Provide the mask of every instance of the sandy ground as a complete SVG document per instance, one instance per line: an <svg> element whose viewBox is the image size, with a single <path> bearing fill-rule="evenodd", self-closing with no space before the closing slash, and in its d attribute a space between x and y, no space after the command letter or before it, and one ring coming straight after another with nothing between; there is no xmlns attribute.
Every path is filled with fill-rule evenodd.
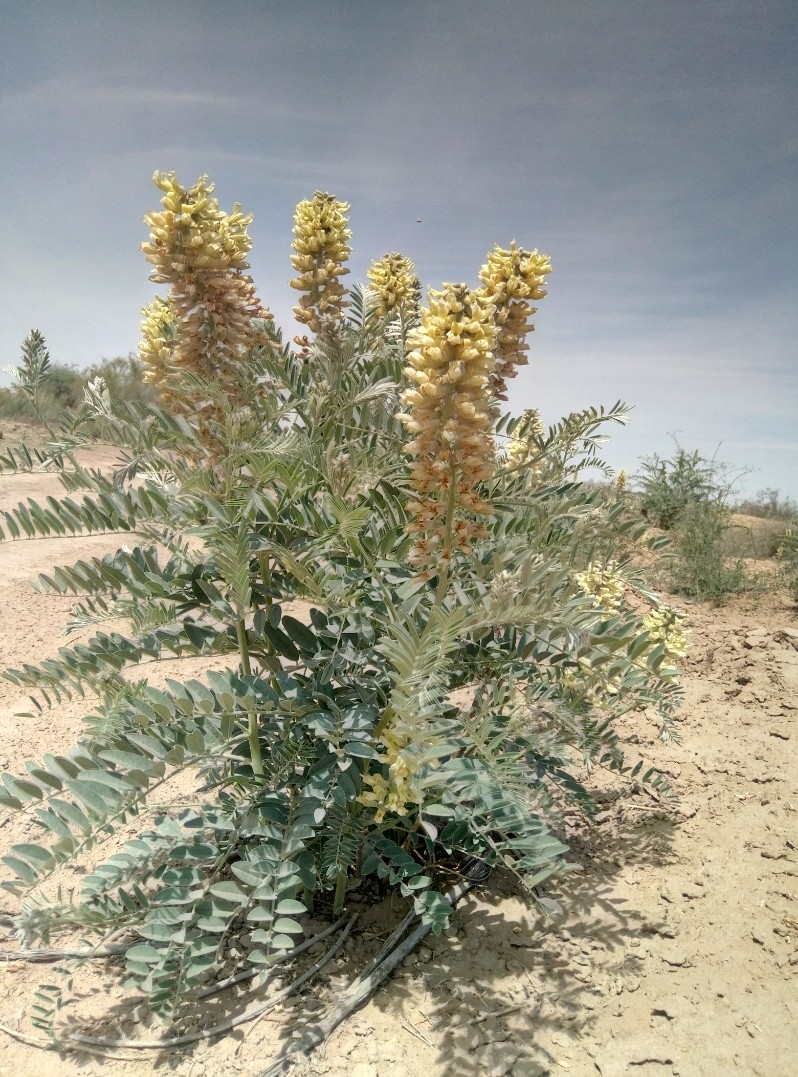
<svg viewBox="0 0 798 1077"><path fill-rule="evenodd" d="M692 652L685 666L686 701L679 721L680 744L658 746L652 727L640 718L625 729L632 748L665 768L680 795L676 808L639 789L608 791L594 828L567 834L581 872L558 897L566 911L555 923L541 921L500 873L458 906L450 932L411 953L397 973L300 1072L357 1077L439 1077L561 1074L645 1077L744 1074L785 1077L798 1072L798 620L786 593L771 592L755 600L738 600L722 609L691 607ZM254 1077L274 1058L292 1029L313 1011L312 993L226 1036L174 1051L108 1049L107 1055L47 1053L0 1032L0 1074L30 1077L106 1071L112 1074L174 1073L183 1077ZM116 548L112 537L13 542L0 547L0 668L41 660L61 645L71 600L34 594L26 581L55 565ZM73 999L61 1013L95 1035L133 1038L161 1033L123 988L123 970L112 960L84 966L75 973ZM71 745L86 705L67 705L31 720L14 716L27 708L24 693L0 681L0 767L17 772L24 760ZM404 909L386 904L362 907L359 923L340 959L328 965L313 991L329 1003L373 954ZM48 965L4 964L0 986L0 1023L34 1037L28 1014L38 984L56 979ZM52 476L0 476L0 507L59 490ZM195 1015L197 1028L239 1013L247 999L221 998ZM12 819L0 828L1 849L35 834ZM112 451L99 450L94 462L107 465ZM14 908L12 899L0 897L4 917Z"/></svg>

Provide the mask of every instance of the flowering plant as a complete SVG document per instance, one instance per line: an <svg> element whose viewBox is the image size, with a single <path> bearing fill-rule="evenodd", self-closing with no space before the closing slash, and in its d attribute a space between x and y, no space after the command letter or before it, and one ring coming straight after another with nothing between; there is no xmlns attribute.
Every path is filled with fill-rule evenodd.
<svg viewBox="0 0 798 1077"><path fill-rule="evenodd" d="M499 411L506 380L525 359L531 314L550 268L549 257L513 246L490 253L477 289L447 283L422 305L412 263L398 254L385 255L368 273L372 288L342 288L350 240L345 204L320 191L297 208L293 256L298 319L312 336L287 346L246 273L250 216L221 212L206 179L186 189L170 174L156 176L163 209L149 214L145 255L168 292L145 310L140 354L163 405L144 409L94 393L62 429L50 455L68 490L87 493L5 513L7 536L118 531L133 545L40 576L40 589L77 596L71 627L97 627L92 640L6 674L44 709L76 695L92 699L83 735L72 751L27 764L24 776L3 775L0 803L32 820L40 834L5 857L8 893L21 899L16 928L27 944L70 926L101 937L124 932L128 973L160 1015L177 1022L201 986L218 978L224 939L238 934L244 970L263 983L303 933L303 917L328 899L336 915L365 875L373 874L401 892L433 931L443 931L452 911L441 880L465 858L510 869L533 900L546 905L540 886L568 870L562 812L594 810L588 775L598 766L666 787L660 775L628 766L613 722L625 712L647 708L667 736L679 694L671 659L683 652L676 615L662 612L625 565L600 556L590 535L642 534L644 528L577 481L581 466L603 466L597 451L604 425L625 420L625 407L577 412L547 429L534 411L515 419ZM123 464L112 478L81 468L74 451L97 435L124 448ZM191 657L207 659L204 679L135 679L137 665ZM191 805L150 808L184 772L195 777ZM91 849L92 868L75 891L59 889L65 865L84 862ZM647 621L622 600L634 588L654 611ZM37 1011L40 1025L53 1029L55 988ZM127 634L103 627L122 616L131 626Z"/></svg>

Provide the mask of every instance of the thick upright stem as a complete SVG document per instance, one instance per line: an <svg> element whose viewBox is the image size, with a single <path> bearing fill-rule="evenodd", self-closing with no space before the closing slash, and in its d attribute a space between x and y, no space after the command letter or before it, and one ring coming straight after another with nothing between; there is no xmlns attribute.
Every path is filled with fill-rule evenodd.
<svg viewBox="0 0 798 1077"><path fill-rule="evenodd" d="M248 737L253 773L258 776L263 776L263 766L259 740L258 715L256 710L252 709L249 713L248 722ZM236 629L242 672L245 677L251 676L251 668L245 623L242 619L237 622Z"/></svg>
<svg viewBox="0 0 798 1077"><path fill-rule="evenodd" d="M333 915L338 916L344 907L346 890L346 881L347 877L345 872L337 877L336 886L334 898Z"/></svg>

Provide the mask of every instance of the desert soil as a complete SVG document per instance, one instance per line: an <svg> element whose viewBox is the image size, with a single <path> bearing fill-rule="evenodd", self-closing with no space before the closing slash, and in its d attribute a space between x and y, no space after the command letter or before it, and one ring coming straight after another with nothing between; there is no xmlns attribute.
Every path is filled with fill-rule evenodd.
<svg viewBox="0 0 798 1077"><path fill-rule="evenodd" d="M623 730L631 751L663 767L679 795L675 807L636 787L606 787L596 824L566 834L581 872L549 895L563 904L563 915L547 923L524 901L509 878L497 873L458 905L449 933L419 947L365 1007L353 1015L312 1059L293 1071L351 1077L491 1077L554 1074L651 1077L744 1074L785 1077L798 1072L798 619L786 592L771 590L755 598L739 598L722 608L689 605L693 647L684 667L685 702L678 721L679 744L661 745L652 724L641 716ZM108 1047L103 1054L46 1051L22 1041L41 1036L29 1021L36 986L58 980L51 966L15 961L2 965L0 1023L24 1039L0 1030L0 1074L30 1077L102 1072L113 1075L171 1073L184 1077L255 1077L277 1054L293 1030L334 999L374 953L404 910L387 902L374 907L352 895L351 908L361 914L349 943L300 998L221 1037L172 1051ZM70 599L33 593L28 582L40 571L117 548L113 536L9 542L0 549L0 668L43 660L62 644ZM99 1037L133 1039L162 1034L135 998L124 992L122 963L115 959L81 965L59 1020ZM0 681L0 767L16 773L26 760L69 747L79 734L86 704L68 704L32 719L15 716L27 709L25 692ZM0 508L61 490L53 476L0 476ZM187 1027L205 1028L242 1011L248 998L228 992L198 1011ZM35 837L35 828L12 817L0 827L1 849ZM108 466L114 450L95 449L91 462ZM2 918L14 912L13 898L0 897ZM19 946L6 926L4 950Z"/></svg>

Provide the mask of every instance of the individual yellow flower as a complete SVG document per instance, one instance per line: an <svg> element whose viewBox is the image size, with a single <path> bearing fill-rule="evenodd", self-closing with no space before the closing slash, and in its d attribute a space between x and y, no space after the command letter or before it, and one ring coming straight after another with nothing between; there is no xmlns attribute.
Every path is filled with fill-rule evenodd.
<svg viewBox="0 0 798 1077"><path fill-rule="evenodd" d="M628 480L628 476L626 470L622 469L617 472L615 483L615 488L618 493L623 493L626 488Z"/></svg>
<svg viewBox="0 0 798 1077"><path fill-rule="evenodd" d="M351 236L346 217L350 207L327 193L316 191L312 199L299 202L295 214L292 265L299 275L290 282L290 286L305 293L293 311L298 321L307 325L314 334L320 331L323 319L341 319L348 302L343 299L346 293L338 278L350 272L344 265L351 251L348 242Z"/></svg>
<svg viewBox="0 0 798 1077"><path fill-rule="evenodd" d="M650 642L655 646L660 643L664 644L666 656L672 659L686 656L688 644L688 632L685 627L686 621L686 615L670 606L661 605L649 613L643 622L643 626L649 633Z"/></svg>
<svg viewBox="0 0 798 1077"><path fill-rule="evenodd" d="M206 382L222 386L228 395L235 394L236 375L247 350L265 340L259 319L272 317L259 303L251 277L245 273L251 242L246 229L251 220L236 203L231 214L221 211L205 175L189 190L180 185L174 173L155 173L154 182L163 192L162 210L148 213L144 219L150 230L150 239L141 248L154 269L150 279L171 286L169 303L175 319L175 339L167 364L170 375L197 375ZM190 376L185 383L185 411L198 407L199 401L193 400ZM157 360L150 370L157 370Z"/></svg>
<svg viewBox="0 0 798 1077"><path fill-rule="evenodd" d="M473 517L491 515L491 508L480 495L477 487L494 473L495 449L487 388L494 361L495 328L489 304L464 285L447 284L441 291L430 291L429 307L421 311L421 324L408 334L409 355L405 374L413 384L400 398L407 411L398 416L414 437L404 448L413 459L410 483L417 496L407 507L414 518L407 529L418 536L411 558L419 564L447 563L455 550L466 550L474 539L487 536L487 529Z"/></svg>
<svg viewBox="0 0 798 1077"><path fill-rule="evenodd" d="M546 277L551 271L550 257L535 250L530 252L518 247L514 240L507 251L497 245L487 257L487 262L482 268L479 275L483 285L481 291L494 306L498 333L496 347L496 365L490 379L490 390L497 399L506 400L506 380L516 376L518 366L527 364L526 353L528 349L526 338L534 328L530 320L537 308L532 307L529 301L543 299L547 293L543 286Z"/></svg>
<svg viewBox="0 0 798 1077"><path fill-rule="evenodd" d="M612 560L604 564L597 562L590 562L584 573L576 574L576 580L580 588L586 595L594 600L595 604L609 612L614 611L620 608L625 588L623 578L616 563Z"/></svg>
<svg viewBox="0 0 798 1077"><path fill-rule="evenodd" d="M373 263L366 273L378 298L380 314L387 315L395 311L404 310L411 312L418 301L419 284L414 265L409 259L398 253L389 253Z"/></svg>

